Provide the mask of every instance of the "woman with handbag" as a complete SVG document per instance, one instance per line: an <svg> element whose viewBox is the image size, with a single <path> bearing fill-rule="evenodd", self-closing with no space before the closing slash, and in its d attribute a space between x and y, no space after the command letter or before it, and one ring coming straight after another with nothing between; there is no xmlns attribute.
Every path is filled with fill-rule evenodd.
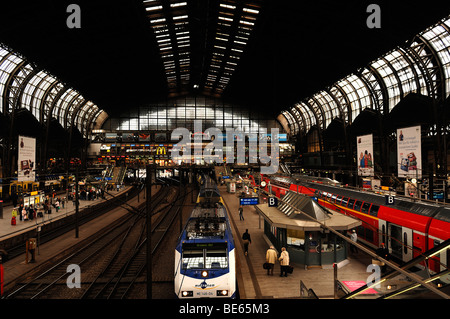
<svg viewBox="0 0 450 319"><path fill-rule="evenodd" d="M284 274L284 276L287 277L289 266L289 254L284 246L283 248L282 246L281 253L279 259L281 267L280 277L283 276L283 272Z"/></svg>

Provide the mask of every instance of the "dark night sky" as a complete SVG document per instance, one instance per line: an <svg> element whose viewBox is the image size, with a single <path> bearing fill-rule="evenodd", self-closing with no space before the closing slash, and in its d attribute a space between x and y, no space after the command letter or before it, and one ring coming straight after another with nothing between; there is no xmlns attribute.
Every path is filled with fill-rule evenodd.
<svg viewBox="0 0 450 319"><path fill-rule="evenodd" d="M269 1L265 0L253 36L245 51L225 93L224 97L243 105L249 105L274 116L284 109L333 83L408 40L418 33L450 14L450 2L427 1L418 6L409 1L384 0L380 1L347 0L343 1ZM165 78L155 41L140 1L130 0L94 0L88 1L66 0L44 0L40 1L14 1L7 7L2 4L0 15L0 41L21 53L40 67L44 68L79 91L109 113L167 97ZM72 2L81 6L81 29L69 29L66 25L66 8ZM365 23L369 14L365 10L370 3L377 3L381 8L381 29L369 29Z"/></svg>

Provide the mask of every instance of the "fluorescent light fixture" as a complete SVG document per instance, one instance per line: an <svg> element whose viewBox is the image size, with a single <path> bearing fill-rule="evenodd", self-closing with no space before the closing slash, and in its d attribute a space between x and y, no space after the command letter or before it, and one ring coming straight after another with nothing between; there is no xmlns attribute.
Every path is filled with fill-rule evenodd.
<svg viewBox="0 0 450 319"><path fill-rule="evenodd" d="M236 9L236 6L225 4L221 3L220 6L221 7L229 9L234 9L232 10Z"/></svg>
<svg viewBox="0 0 450 319"><path fill-rule="evenodd" d="M242 24L249 25L253 26L255 24L252 22L247 21L243 20L238 21Z"/></svg>
<svg viewBox="0 0 450 319"><path fill-rule="evenodd" d="M234 19L230 18L219 16L219 19L222 20L232 22L233 20Z"/></svg>
<svg viewBox="0 0 450 319"><path fill-rule="evenodd" d="M187 2L178 2L180 3L175 3L169 5L173 8L187 5Z"/></svg>
<svg viewBox="0 0 450 319"><path fill-rule="evenodd" d="M158 19L150 20L151 23L157 23L164 22L167 20L165 18L162 18Z"/></svg>
<svg viewBox="0 0 450 319"><path fill-rule="evenodd" d="M258 14L259 12L259 11L254 9L244 8L243 11L249 13Z"/></svg>
<svg viewBox="0 0 450 319"><path fill-rule="evenodd" d="M163 6L159 5L161 6L157 6L147 7L145 8L147 12L148 11L152 11L159 10L163 8Z"/></svg>
<svg viewBox="0 0 450 319"><path fill-rule="evenodd" d="M178 20L188 18L188 15L180 15L182 16L177 16L173 17L174 20Z"/></svg>

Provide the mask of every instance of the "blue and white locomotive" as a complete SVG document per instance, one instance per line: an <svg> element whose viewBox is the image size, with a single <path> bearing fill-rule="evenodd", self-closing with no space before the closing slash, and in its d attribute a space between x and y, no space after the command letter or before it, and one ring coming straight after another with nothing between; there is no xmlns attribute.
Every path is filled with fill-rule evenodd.
<svg viewBox="0 0 450 319"><path fill-rule="evenodd" d="M208 178L202 177L202 183L196 205L191 214L183 231L179 237L175 251L175 270L174 283L175 293L178 298L235 298L236 286L235 248L226 208L215 183Z"/></svg>

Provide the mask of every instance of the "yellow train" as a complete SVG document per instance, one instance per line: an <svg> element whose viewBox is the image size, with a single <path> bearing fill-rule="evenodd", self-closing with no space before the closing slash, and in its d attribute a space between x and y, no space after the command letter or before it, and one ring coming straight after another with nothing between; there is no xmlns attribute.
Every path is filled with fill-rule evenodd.
<svg viewBox="0 0 450 319"><path fill-rule="evenodd" d="M39 182L28 181L20 182L16 180L11 182L9 185L3 185L2 189L0 191L2 192L1 197L4 198L2 194L7 194L6 199L10 197L12 193L20 194L26 192L30 192L39 190Z"/></svg>

